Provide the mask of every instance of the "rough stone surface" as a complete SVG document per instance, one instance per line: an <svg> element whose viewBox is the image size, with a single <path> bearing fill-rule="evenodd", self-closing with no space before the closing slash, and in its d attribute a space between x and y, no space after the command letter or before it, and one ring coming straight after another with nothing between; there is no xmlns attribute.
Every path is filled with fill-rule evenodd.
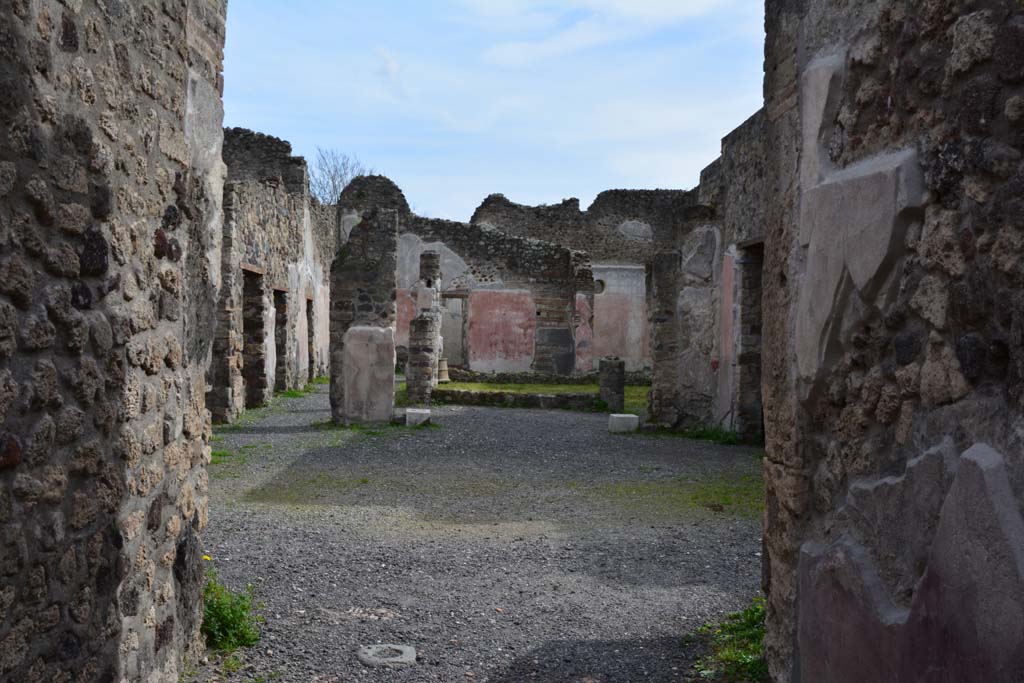
<svg viewBox="0 0 1024 683"><path fill-rule="evenodd" d="M832 3L814 0L804 3L768 2L766 15L765 146L771 188L765 214L763 387L767 438L765 576L768 605L766 650L775 682L802 680L1013 680L1024 674L1019 633L1022 550L1020 483L1024 478L1020 432L1023 387L1019 346L1011 342L1021 328L1020 197L1023 143L1011 98L1019 97L1019 34L1024 7L1006 0L960 5L938 2Z"/></svg>
<svg viewBox="0 0 1024 683"><path fill-rule="evenodd" d="M766 158L763 139L766 124L764 112L758 112L722 140L722 156L702 171L700 185L688 193L688 207L676 216L671 230L655 233L651 299L653 390L650 395L649 416L653 423L670 428L715 425L737 430L756 442L761 436L761 276L764 215L767 198Z"/></svg>
<svg viewBox="0 0 1024 683"><path fill-rule="evenodd" d="M0 681L179 681L183 654L197 655L202 583L200 532L207 522L206 471L210 422L204 403L217 289L223 179L221 79L226 3L216 0L179 0L123 2L17 0L0 5L0 305L0 621Z"/></svg>
<svg viewBox="0 0 1024 683"><path fill-rule="evenodd" d="M607 405L610 412L614 413L623 411L625 396L625 361L617 358L602 358L599 365L599 385L600 397Z"/></svg>
<svg viewBox="0 0 1024 683"><path fill-rule="evenodd" d="M329 355L329 269L337 248L334 222L313 210L305 160L291 155L291 147L286 141L234 127L225 131L224 159L229 170L224 192L224 222L221 258L221 288L211 370L211 387L207 401L215 422L231 422L246 408L262 406L275 390L300 389L312 378L327 375ZM181 218L169 212L164 222L171 225ZM179 281L167 281L164 286L173 290L182 286Z"/></svg>
<svg viewBox="0 0 1024 683"><path fill-rule="evenodd" d="M350 421L390 421L394 400L394 373L397 361L394 334L396 315L396 260L399 216L394 210L374 210L368 212L353 229L332 264L331 277L330 347L331 351L331 400L334 421L346 424ZM357 349L349 349L350 332L358 328L356 338L361 346ZM350 398L349 391L358 392Z"/></svg>

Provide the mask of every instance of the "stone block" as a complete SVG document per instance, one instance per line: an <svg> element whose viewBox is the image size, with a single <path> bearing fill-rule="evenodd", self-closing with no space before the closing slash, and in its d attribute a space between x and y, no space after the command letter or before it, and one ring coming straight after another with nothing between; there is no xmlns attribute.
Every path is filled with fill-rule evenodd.
<svg viewBox="0 0 1024 683"><path fill-rule="evenodd" d="M395 391L394 371L396 360L394 329L389 327L354 326L347 331L344 338L343 378L344 396L342 407L342 417L345 421L363 423L385 423L390 421L394 407Z"/></svg>
<svg viewBox="0 0 1024 683"><path fill-rule="evenodd" d="M608 428L610 433L632 433L637 431L639 427L639 416L630 414L611 414L609 417L609 424Z"/></svg>
<svg viewBox="0 0 1024 683"><path fill-rule="evenodd" d="M806 231L809 246L806 278L801 289L797 323L797 355L800 372L805 379L815 376L825 361L824 356L836 311L842 310L844 300L854 289L866 301L872 301L878 290L905 251L905 239L910 220L906 210L922 207L926 196L922 169L916 150L908 149L871 158L831 175L821 184L804 192L801 213L801 232Z"/></svg>
<svg viewBox="0 0 1024 683"><path fill-rule="evenodd" d="M410 427L414 426L418 426L431 423L431 409L424 409L408 408L405 413L405 424Z"/></svg>

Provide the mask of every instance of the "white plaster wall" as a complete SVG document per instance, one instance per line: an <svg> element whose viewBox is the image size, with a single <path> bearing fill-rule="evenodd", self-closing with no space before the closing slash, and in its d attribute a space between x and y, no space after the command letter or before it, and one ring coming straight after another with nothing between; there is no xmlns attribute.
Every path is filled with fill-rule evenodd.
<svg viewBox="0 0 1024 683"><path fill-rule="evenodd" d="M444 291L452 288L456 284L461 287L474 285L468 264L456 253L441 242L424 242L417 234L405 233L399 236L397 262L397 280L399 289L411 289L419 279L419 256L425 251L435 251L440 254L442 277L441 290Z"/></svg>
<svg viewBox="0 0 1024 683"><path fill-rule="evenodd" d="M604 292L595 295L594 312L594 346L596 356L616 355L625 360L627 371L637 371L651 367L649 324L647 308L646 268L642 265L628 265L605 263L594 263L592 267L595 280L605 282ZM603 330L608 330L609 326L618 332L621 327L625 326L624 337L621 343L609 344L607 340L600 339Z"/></svg>

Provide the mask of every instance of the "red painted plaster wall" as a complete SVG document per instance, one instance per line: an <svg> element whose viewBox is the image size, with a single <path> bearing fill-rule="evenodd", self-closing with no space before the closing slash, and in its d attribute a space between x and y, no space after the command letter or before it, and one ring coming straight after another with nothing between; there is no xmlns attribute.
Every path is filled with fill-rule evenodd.
<svg viewBox="0 0 1024 683"><path fill-rule="evenodd" d="M514 290L476 290L469 296L468 355L471 370L483 372L529 371L533 362L535 346L536 307L530 292Z"/></svg>

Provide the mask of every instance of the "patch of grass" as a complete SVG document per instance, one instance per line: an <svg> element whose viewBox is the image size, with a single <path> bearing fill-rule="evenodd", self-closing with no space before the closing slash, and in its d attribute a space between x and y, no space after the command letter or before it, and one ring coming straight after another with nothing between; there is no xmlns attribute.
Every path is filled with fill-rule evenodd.
<svg viewBox="0 0 1024 683"><path fill-rule="evenodd" d="M245 410L234 422L224 425L216 425L213 430L215 435L227 434L240 432L254 425L266 417L268 413L272 412L269 405L263 407Z"/></svg>
<svg viewBox="0 0 1024 683"><path fill-rule="evenodd" d="M234 452L218 450L216 451L212 451L210 465L219 465L231 461L234 457Z"/></svg>
<svg viewBox="0 0 1024 683"><path fill-rule="evenodd" d="M231 590L220 581L216 570L210 569L207 573L207 581L203 592L204 612L202 630L207 646L215 650L230 654L240 647L249 647L259 642L260 634L257 624L262 620L256 613L257 607L254 602L253 585L247 585L245 592L235 592Z"/></svg>
<svg viewBox="0 0 1024 683"><path fill-rule="evenodd" d="M637 434L648 436L679 438L704 441L720 445L741 445L743 441L738 433L716 427L694 427L683 429L660 429L653 431L638 432Z"/></svg>
<svg viewBox="0 0 1024 683"><path fill-rule="evenodd" d="M246 498L259 502L290 505L319 504L330 498L349 493L371 484L369 477L352 477L331 473L320 473L312 474L295 472L288 474L257 489L253 489L246 494Z"/></svg>
<svg viewBox="0 0 1024 683"><path fill-rule="evenodd" d="M330 376L324 376L322 377L317 377L310 381L310 385L315 386L321 386L330 384Z"/></svg>
<svg viewBox="0 0 1024 683"><path fill-rule="evenodd" d="M648 398L651 388L650 386L635 386L627 385L625 389L624 412L628 414L645 415L648 403Z"/></svg>
<svg viewBox="0 0 1024 683"><path fill-rule="evenodd" d="M241 669L242 665L242 660L236 655L232 654L224 659L221 665L222 671L227 674L235 673Z"/></svg>
<svg viewBox="0 0 1024 683"><path fill-rule="evenodd" d="M290 389L285 391L279 392L275 395L278 397L287 398L302 398L306 396L307 392L303 389Z"/></svg>
<svg viewBox="0 0 1024 683"><path fill-rule="evenodd" d="M697 662L697 669L701 678L719 683L761 683L770 680L763 650L763 641L765 634L765 599L758 596L746 610L728 615L722 623L717 625L706 624L697 632L709 639L711 653Z"/></svg>
<svg viewBox="0 0 1024 683"><path fill-rule="evenodd" d="M712 478L698 479L679 477L646 481L618 482L597 487L594 491L597 495L625 508L650 517L667 518L676 517L695 512L706 512L748 517L757 517L763 511L763 484L760 476L745 474L732 476L718 475Z"/></svg>

